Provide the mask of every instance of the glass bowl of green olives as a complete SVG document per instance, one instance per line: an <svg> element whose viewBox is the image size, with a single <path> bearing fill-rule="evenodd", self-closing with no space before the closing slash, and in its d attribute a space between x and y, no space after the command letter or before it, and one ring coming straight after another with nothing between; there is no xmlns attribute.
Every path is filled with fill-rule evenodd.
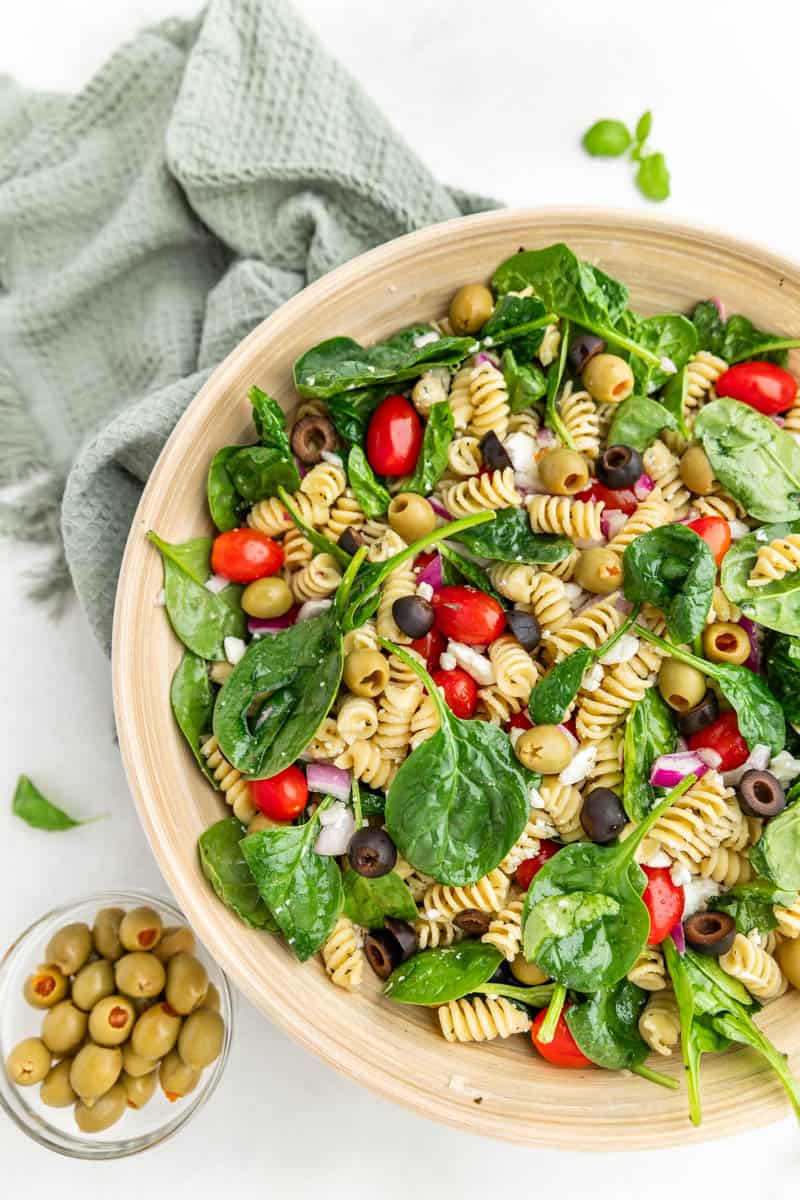
<svg viewBox="0 0 800 1200"><path fill-rule="evenodd" d="M109 1159L131 1155L164 1141L178 1131L211 1096L225 1070L231 1039L234 1000L226 977L196 940L179 909L168 901L135 891L94 894L45 914L16 940L0 963L0 1105L25 1133L47 1148L74 1158Z"/></svg>

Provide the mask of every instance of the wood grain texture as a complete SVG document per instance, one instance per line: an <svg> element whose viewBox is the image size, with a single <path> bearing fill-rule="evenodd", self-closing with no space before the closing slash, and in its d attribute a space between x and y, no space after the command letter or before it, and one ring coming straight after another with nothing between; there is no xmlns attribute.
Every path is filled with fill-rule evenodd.
<svg viewBox="0 0 800 1200"><path fill-rule="evenodd" d="M788 1111L781 1089L753 1053L745 1049L703 1062L704 1123L698 1130L689 1125L685 1089L672 1093L620 1072L559 1070L541 1060L522 1036L486 1045L450 1046L439 1035L434 1012L384 1002L372 977L355 996L331 986L318 962L300 966L278 940L246 929L215 899L201 874L195 853L198 834L228 810L202 778L170 717L169 682L182 651L161 608L153 606L163 580L159 555L144 539L150 527L172 542L211 531L205 505L205 477L211 456L222 445L252 439L247 389L257 383L288 408L295 402L290 369L296 356L322 338L344 333L369 343L411 322L443 315L456 286L489 277L498 263L517 250L562 241L630 286L632 308L643 313L687 309L703 297L722 296L730 311L743 311L761 327L796 335L800 300L800 268L761 249L720 235L643 216L600 210L530 210L502 211L454 221L410 235L368 253L311 285L259 326L219 367L176 426L148 482L128 541L116 603L113 654L115 708L123 760L142 822L165 878L206 946L251 1001L299 1042L350 1077L421 1114L473 1132L535 1146L577 1149L628 1149L699 1141L776 1121ZM760 1023L800 1069L800 999L796 992L769 1006ZM682 1078L680 1059L675 1055L665 1069Z"/></svg>

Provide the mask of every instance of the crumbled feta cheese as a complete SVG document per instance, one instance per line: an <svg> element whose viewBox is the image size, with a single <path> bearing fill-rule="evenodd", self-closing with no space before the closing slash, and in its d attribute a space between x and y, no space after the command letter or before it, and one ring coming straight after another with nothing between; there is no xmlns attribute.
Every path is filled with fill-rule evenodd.
<svg viewBox="0 0 800 1200"><path fill-rule="evenodd" d="M517 486L526 488L530 490L539 490L541 486L536 455L538 448L534 439L527 434L519 432L514 432L504 439L503 445L511 461L515 474L515 482Z"/></svg>
<svg viewBox="0 0 800 1200"><path fill-rule="evenodd" d="M443 914L437 908L431 908L424 910L423 914L426 919L433 921L440 919Z"/></svg>
<svg viewBox="0 0 800 1200"><path fill-rule="evenodd" d="M412 340L414 347L419 349L440 339L440 335L434 330L432 330L423 334L416 335Z"/></svg>
<svg viewBox="0 0 800 1200"><path fill-rule="evenodd" d="M236 637L229 636L224 638L223 644L225 656L228 662L235 666L242 658L246 651L246 644L243 639Z"/></svg>
<svg viewBox="0 0 800 1200"><path fill-rule="evenodd" d="M341 456L331 451L323 450L319 452L322 460L328 463L342 468L344 464Z"/></svg>
<svg viewBox="0 0 800 1200"><path fill-rule="evenodd" d="M430 601L432 599L434 592L433 588L428 582L422 582L417 585L416 594L426 601Z"/></svg>
<svg viewBox="0 0 800 1200"><path fill-rule="evenodd" d="M166 600L165 589L162 587L157 593L155 597L153 602L154 606L163 607L166 605Z"/></svg>
<svg viewBox="0 0 800 1200"><path fill-rule="evenodd" d="M665 852L659 848L648 858L644 860L645 865L655 868L669 868L673 866L673 862Z"/></svg>
<svg viewBox="0 0 800 1200"><path fill-rule="evenodd" d="M800 760L796 758L786 749L771 758L769 770L783 786L792 782L800 773Z"/></svg>
<svg viewBox="0 0 800 1200"><path fill-rule="evenodd" d="M574 785L585 780L593 768L597 759L598 747L596 743L590 743L581 747L573 756L572 761L559 773L559 782L565 785Z"/></svg>
<svg viewBox="0 0 800 1200"><path fill-rule="evenodd" d="M660 366L663 371L669 374L674 374L678 371L676 365L672 359L667 356L662 356L659 363Z"/></svg>
<svg viewBox="0 0 800 1200"><path fill-rule="evenodd" d="M476 648L456 641L449 640L447 650L455 658L457 665L467 672L481 686L487 686L495 682L496 677L493 665L490 660L477 652Z"/></svg>
<svg viewBox="0 0 800 1200"><path fill-rule="evenodd" d="M584 594L582 588L577 583L569 582L564 585L566 596L571 608L575 610L581 602Z"/></svg>
<svg viewBox="0 0 800 1200"><path fill-rule="evenodd" d="M204 586L211 594L218 594L229 585L230 580L218 574L213 574L206 582Z"/></svg>
<svg viewBox="0 0 800 1200"><path fill-rule="evenodd" d="M756 541L760 542L764 542L768 540L768 535L763 528L759 528L756 532L754 536Z"/></svg>
<svg viewBox="0 0 800 1200"><path fill-rule="evenodd" d="M512 727L509 731L509 737L512 747L515 747L517 742L526 730L518 727Z"/></svg>
<svg viewBox="0 0 800 1200"><path fill-rule="evenodd" d="M471 354L475 354L479 352L481 348L479 341L474 341L470 347L468 353Z"/></svg>
<svg viewBox="0 0 800 1200"><path fill-rule="evenodd" d="M494 345L494 339L490 336L488 336L483 339L483 345L486 347L490 347Z"/></svg>
<svg viewBox="0 0 800 1200"><path fill-rule="evenodd" d="M736 518L728 522L731 537L732 541L738 541L749 534L750 530L746 523Z"/></svg>
<svg viewBox="0 0 800 1200"><path fill-rule="evenodd" d="M627 662L637 654L639 649L639 640L635 635L626 633L604 654L600 657L599 662L604 665L609 665Z"/></svg>
<svg viewBox="0 0 800 1200"><path fill-rule="evenodd" d="M329 599L317 599L306 601L299 609L297 615L297 622L309 620L327 611L331 608L333 602Z"/></svg>
<svg viewBox="0 0 800 1200"><path fill-rule="evenodd" d="M753 945L760 947L762 944L762 938L758 929L753 929L746 935Z"/></svg>
<svg viewBox="0 0 800 1200"><path fill-rule="evenodd" d="M529 796L531 807L540 811L545 810L545 802L540 792L534 785L529 788Z"/></svg>
<svg viewBox="0 0 800 1200"><path fill-rule="evenodd" d="M585 672L581 684L581 689L589 693L596 691L601 685L604 675L603 666L599 663L593 663Z"/></svg>
<svg viewBox="0 0 800 1200"><path fill-rule="evenodd" d="M722 890L721 886L710 879L692 877L690 881L683 885L685 901L682 921L695 913L706 909L708 900L720 894Z"/></svg>
<svg viewBox="0 0 800 1200"><path fill-rule="evenodd" d="M674 863L670 871L670 876L673 883L676 887L684 886L690 882L692 877L690 871L683 865L679 863Z"/></svg>
<svg viewBox="0 0 800 1200"><path fill-rule="evenodd" d="M440 655L439 664L441 669L447 671L454 670L457 665L457 661L455 657L452 653L445 651Z"/></svg>

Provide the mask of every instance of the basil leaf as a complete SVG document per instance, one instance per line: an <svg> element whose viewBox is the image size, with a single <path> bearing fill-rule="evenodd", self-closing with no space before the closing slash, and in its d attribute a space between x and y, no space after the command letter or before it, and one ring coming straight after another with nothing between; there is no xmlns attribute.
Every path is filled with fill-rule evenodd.
<svg viewBox="0 0 800 1200"><path fill-rule="evenodd" d="M453 412L449 404L445 401L433 404L425 428L422 445L414 472L405 485L405 491L428 495L448 466L448 451L455 432Z"/></svg>
<svg viewBox="0 0 800 1200"><path fill-rule="evenodd" d="M721 585L729 600L740 607L744 615L766 627L787 635L800 635L800 572L792 572L762 587L750 587L748 581L760 549L774 540L800 534L800 520L790 522L782 522L764 526L733 544L723 559L721 571Z"/></svg>
<svg viewBox="0 0 800 1200"><path fill-rule="evenodd" d="M598 1066L613 1070L625 1069L641 1063L649 1053L649 1048L639 1033L638 1022L647 999L646 992L624 978L612 987L601 989L590 995L581 1003L571 1006L564 1014L567 1025L582 1053Z"/></svg>
<svg viewBox="0 0 800 1200"><path fill-rule="evenodd" d="M386 512L391 499L389 492L376 478L360 445L353 445L348 453L347 468L348 480L356 499L368 518L375 518Z"/></svg>
<svg viewBox="0 0 800 1200"><path fill-rule="evenodd" d="M200 749L200 742L202 734L210 734L213 722L214 690L210 681L206 662L187 649L173 676L170 693L172 711L176 721L202 771L216 789L218 785Z"/></svg>
<svg viewBox="0 0 800 1200"><path fill-rule="evenodd" d="M88 822L75 819L48 800L36 787L27 775L19 775L12 802L12 813L24 821L32 828L52 832L64 831Z"/></svg>
<svg viewBox="0 0 800 1200"><path fill-rule="evenodd" d="M630 148L632 141L631 134L623 122L611 119L603 119L594 123L583 136L582 141L585 150L592 156L611 157L618 157L622 155Z"/></svg>
<svg viewBox="0 0 800 1200"><path fill-rule="evenodd" d="M355 924L372 929L382 929L387 916L411 922L417 918L418 914L415 901L408 887L396 872L373 878L362 876L349 867L345 871L343 880L344 894L344 912Z"/></svg>
<svg viewBox="0 0 800 1200"><path fill-rule="evenodd" d="M649 200L659 202L666 200L670 194L670 174L663 154L659 152L641 157L635 178L636 184L640 192Z"/></svg>
<svg viewBox="0 0 800 1200"><path fill-rule="evenodd" d="M796 894L800 888L800 804L795 803L767 822L759 841L750 849L749 858L755 871L776 884L782 889Z"/></svg>
<svg viewBox="0 0 800 1200"><path fill-rule="evenodd" d="M650 687L640 701L634 705L625 727L623 762L624 766L623 805L629 818L634 821L641 821L657 802L658 792L649 782L653 763L660 755L672 752L678 740L670 710L655 687Z"/></svg>
<svg viewBox="0 0 800 1200"><path fill-rule="evenodd" d="M150 530L148 537L161 553L164 565L164 585L167 614L174 631L187 648L205 660L224 660L224 637L243 638L247 632L246 619L241 607L241 587L232 583L216 594L204 587L211 574L210 561L212 538L197 538L182 544L168 544Z"/></svg>
<svg viewBox="0 0 800 1200"><path fill-rule="evenodd" d="M687 364L697 347L697 332L689 319L680 314L663 314L650 317L637 323L634 335L637 343L647 348L658 363L646 362L632 352L630 356L630 362L634 375L636 391L642 394L655 392ZM672 364L671 368L667 365L667 361Z"/></svg>
<svg viewBox="0 0 800 1200"><path fill-rule="evenodd" d="M800 638L779 634L772 639L766 654L765 666L767 681L772 693L781 705L786 719L793 724L800 723Z"/></svg>
<svg viewBox="0 0 800 1200"><path fill-rule="evenodd" d="M750 515L764 522L787 521L800 517L800 448L790 435L777 427L772 421L749 406L728 398L719 398L702 407L695 421L693 434L700 439L717 479Z"/></svg>
<svg viewBox="0 0 800 1200"><path fill-rule="evenodd" d="M686 526L676 524L663 526L646 532L637 537L627 546L623 555L624 579L623 588L626 598L633 603L650 602L666 614L670 637L679 642L691 642L704 628L711 604L717 569L714 557L706 542Z"/></svg>
<svg viewBox="0 0 800 1200"><path fill-rule="evenodd" d="M202 870L219 899L250 927L277 933L278 927L261 896L244 858L240 845L245 830L235 816L221 820L204 831L198 839L198 853Z"/></svg>
<svg viewBox="0 0 800 1200"><path fill-rule="evenodd" d="M593 651L589 648L584 646L579 648L553 667L534 687L529 698L528 710L534 724L560 724L566 717L567 712L579 689L585 672L593 660Z"/></svg>
<svg viewBox="0 0 800 1200"><path fill-rule="evenodd" d="M479 942L465 942L455 946L425 950L398 966L384 985L383 994L396 1002L428 1006L436 1006L460 999L485 984L496 971L502 960L502 954L493 946Z"/></svg>
<svg viewBox="0 0 800 1200"><path fill-rule="evenodd" d="M736 886L724 894L709 900L708 907L714 910L726 912L735 919L737 931L745 935L756 929L763 935L777 927L777 919L774 912L774 905L792 905L796 899L796 891L784 891L768 879L759 878Z"/></svg>
<svg viewBox="0 0 800 1200"><path fill-rule="evenodd" d="M658 436L663 428L675 429L677 425L675 418L660 402L641 396L631 395L617 407L609 429L607 441L608 445L627 445L643 452Z"/></svg>
<svg viewBox="0 0 800 1200"><path fill-rule="evenodd" d="M228 446L217 452L211 462L207 480L207 495L210 514L215 526L221 533L238 527L241 523L244 515L245 507L228 470L228 463L242 448L238 446Z"/></svg>
<svg viewBox="0 0 800 1200"><path fill-rule="evenodd" d="M570 554L573 548L572 542L564 537L539 534L532 531L526 512L522 508L510 507L497 511L494 521L460 532L452 538L463 544L474 554L491 560L514 563L549 564L561 561Z"/></svg>
<svg viewBox="0 0 800 1200"><path fill-rule="evenodd" d="M536 364L518 365L512 347L506 347L503 352L500 365L508 392L508 401L511 412L517 413L530 407L546 395L547 383L543 370Z"/></svg>

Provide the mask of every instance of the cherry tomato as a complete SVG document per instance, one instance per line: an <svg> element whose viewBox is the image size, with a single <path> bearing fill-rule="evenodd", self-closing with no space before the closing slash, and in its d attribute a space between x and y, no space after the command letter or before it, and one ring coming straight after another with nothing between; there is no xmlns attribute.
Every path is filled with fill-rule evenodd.
<svg viewBox="0 0 800 1200"><path fill-rule="evenodd" d="M425 636L410 642L410 649L421 655L425 661L429 674L439 669L439 658L446 648L446 640L439 630L433 627Z"/></svg>
<svg viewBox="0 0 800 1200"><path fill-rule="evenodd" d="M739 731L737 716L733 710L724 713L711 724L689 737L688 742L690 750L711 749L721 755L721 761L716 769L721 772L732 770L744 763L749 755L748 744Z"/></svg>
<svg viewBox="0 0 800 1200"><path fill-rule="evenodd" d="M422 551L415 557L413 565L416 570L420 572L426 568L438 555L438 551L434 550L435 551Z"/></svg>
<svg viewBox="0 0 800 1200"><path fill-rule="evenodd" d="M700 517L688 523L688 527L700 536L710 548L718 566L720 565L731 544L730 524L722 517Z"/></svg>
<svg viewBox="0 0 800 1200"><path fill-rule="evenodd" d="M308 788L305 774L295 765L291 765L273 777L251 781L250 786L253 802L264 815L275 821L289 821L295 818L305 809L308 799Z"/></svg>
<svg viewBox="0 0 800 1200"><path fill-rule="evenodd" d="M400 395L391 395L381 402L371 417L366 436L366 451L369 464L378 475L398 477L413 472L421 448L423 435L419 417L410 402Z"/></svg>
<svg viewBox="0 0 800 1200"><path fill-rule="evenodd" d="M527 711L524 709L515 714L509 719L508 728L518 728L524 730L532 728L533 724Z"/></svg>
<svg viewBox="0 0 800 1200"><path fill-rule="evenodd" d="M435 684L443 689L445 701L456 716L463 719L471 718L476 708L478 690L476 681L463 669L458 667L451 670L439 670L432 673L432 678Z"/></svg>
<svg viewBox="0 0 800 1200"><path fill-rule="evenodd" d="M557 853L562 848L560 844L543 838L540 843L540 848L536 855L523 861L518 868L515 875L515 881L520 888L527 891L533 878L545 863Z"/></svg>
<svg viewBox="0 0 800 1200"><path fill-rule="evenodd" d="M248 583L274 574L282 567L284 560L284 549L275 541L266 535L250 528L239 528L222 533L214 540L211 557L211 566L214 573L237 583Z"/></svg>
<svg viewBox="0 0 800 1200"><path fill-rule="evenodd" d="M797 395L797 381L791 373L776 364L764 361L750 361L736 364L725 371L719 378L715 386L718 396L732 398L748 405L765 415L782 413L792 406Z"/></svg>
<svg viewBox="0 0 800 1200"><path fill-rule="evenodd" d="M492 597L476 588L456 585L440 588L434 595L431 601L434 611L436 627L448 638L470 645L487 645L499 637L505 628L506 618L502 606Z"/></svg>
<svg viewBox="0 0 800 1200"><path fill-rule="evenodd" d="M565 1012L567 1004L557 1023L553 1040L547 1043L541 1043L538 1039L538 1033L545 1019L547 1013L546 1009L538 1013L531 1026L531 1035L533 1044L542 1057L554 1065L570 1068L580 1068L594 1065L580 1050L566 1022Z"/></svg>
<svg viewBox="0 0 800 1200"><path fill-rule="evenodd" d="M638 506L639 502L633 490L626 488L612 489L605 486L597 480L593 480L588 487L576 495L575 499L586 501L604 501L606 509L617 509L622 511L627 515L632 515Z"/></svg>
<svg viewBox="0 0 800 1200"><path fill-rule="evenodd" d="M679 923L682 917L685 904L685 898L683 888L675 884L671 877L669 868L643 866L647 879L647 884L642 898L650 914L650 931L647 944L656 945L663 941L675 925Z"/></svg>

